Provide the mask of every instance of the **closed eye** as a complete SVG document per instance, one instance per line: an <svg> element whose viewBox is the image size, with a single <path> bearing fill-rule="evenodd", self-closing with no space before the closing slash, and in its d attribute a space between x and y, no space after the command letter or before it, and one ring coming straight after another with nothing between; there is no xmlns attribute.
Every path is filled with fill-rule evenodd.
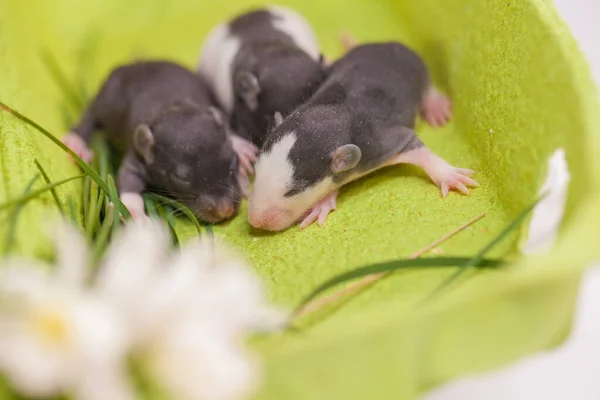
<svg viewBox="0 0 600 400"><path fill-rule="evenodd" d="M191 182L183 180L175 175L173 174L169 174L169 177L172 183L179 187L184 187L182 188L189 187Z"/></svg>

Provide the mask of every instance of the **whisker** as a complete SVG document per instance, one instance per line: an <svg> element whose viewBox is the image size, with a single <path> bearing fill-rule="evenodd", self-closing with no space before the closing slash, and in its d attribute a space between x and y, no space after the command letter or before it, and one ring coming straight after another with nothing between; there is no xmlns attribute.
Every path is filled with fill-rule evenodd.
<svg viewBox="0 0 600 400"><path fill-rule="evenodd" d="M191 200L195 200L195 196L191 194L185 194L166 190L162 189L153 189L148 191L151 193L155 193L169 196L170 197L175 197L181 199Z"/></svg>
<svg viewBox="0 0 600 400"><path fill-rule="evenodd" d="M233 187L229 187L225 185L218 185L215 187L222 189L228 190L232 190L235 194L242 196L243 196L243 192L239 189Z"/></svg>

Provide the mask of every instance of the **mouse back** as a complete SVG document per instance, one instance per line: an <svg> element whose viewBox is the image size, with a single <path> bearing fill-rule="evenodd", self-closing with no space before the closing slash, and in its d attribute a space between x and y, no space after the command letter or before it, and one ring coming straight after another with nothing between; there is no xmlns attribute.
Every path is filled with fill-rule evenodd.
<svg viewBox="0 0 600 400"><path fill-rule="evenodd" d="M199 66L200 73L209 78L218 99L226 111L232 115L232 125L237 133L259 145L262 144L267 131L273 123L273 117L276 112L286 115L310 97L324 78L324 70L316 37L308 22L298 13L288 8L276 6L252 10L236 17L228 23L220 25L212 31L204 45Z"/></svg>
<svg viewBox="0 0 600 400"><path fill-rule="evenodd" d="M191 71L170 61L140 61L129 64L123 65L113 69L101 87L90 107L97 125L105 131L109 139L119 151L125 151L130 147L132 133L139 124L147 123L155 118L158 113L176 102L186 102L208 106L213 105L215 101L206 82Z"/></svg>

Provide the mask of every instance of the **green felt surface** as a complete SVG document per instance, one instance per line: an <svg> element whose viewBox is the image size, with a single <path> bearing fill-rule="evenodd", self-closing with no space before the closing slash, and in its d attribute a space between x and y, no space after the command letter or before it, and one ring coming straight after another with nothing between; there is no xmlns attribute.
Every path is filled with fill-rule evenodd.
<svg viewBox="0 0 600 400"><path fill-rule="evenodd" d="M547 158L555 148L564 146L573 178L567 212L558 245L549 255L516 260L509 271L480 274L437 302L416 310L413 306L445 278L449 270L414 271L395 275L353 298L342 307L330 308L302 323L302 332L259 340L256 346L266 358L265 387L258 397L268 399L375 398L408 399L427 388L458 375L493 368L537 350L559 343L568 332L580 271L598 251L592 241L599 233L600 144L595 93L585 64L569 34L548 1L443 0L403 1L281 1L294 6L312 21L327 55L339 56L338 34L349 29L360 41L400 39L417 49L430 66L436 85L453 98L455 119L449 126L437 130L420 123L417 131L427 145L454 165L476 169L480 186L468 197L453 193L443 201L438 190L416 167L392 167L343 188L336 210L324 226L273 234L253 233L245 220L245 208L236 220L215 229L218 235L244 253L251 264L263 276L274 302L292 306L324 279L362 264L405 256L426 245L485 210L488 217L438 248L441 255L470 255L483 246L535 196L544 177ZM0 10L0 98L58 135L63 134L65 101L40 59L42 48L50 49L70 78L92 93L115 64L135 57L168 57L193 67L204 35L217 23L249 3L242 0L215 2L201 0L155 1L2 0ZM0 201L20 195L36 171L33 159L38 158L55 181L78 172L50 142L5 113L0 113ZM45 256L49 249L39 226L54 209L50 194L24 208L19 224L15 252ZM515 254L518 237L514 236L497 248L492 255ZM79 193L78 182L59 189L62 201ZM7 231L0 222L0 241Z"/></svg>

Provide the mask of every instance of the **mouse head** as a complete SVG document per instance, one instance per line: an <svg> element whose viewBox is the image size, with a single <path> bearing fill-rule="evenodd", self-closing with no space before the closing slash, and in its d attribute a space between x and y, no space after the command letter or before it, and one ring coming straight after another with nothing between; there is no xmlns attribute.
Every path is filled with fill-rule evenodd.
<svg viewBox="0 0 600 400"><path fill-rule="evenodd" d="M134 133L133 146L145 168L149 186L170 195L190 208L199 219L211 223L216 223L233 217L237 212L241 199L241 192L238 180L238 158L231 145L222 113L214 107L202 108L188 104L175 106L157 116L151 124L138 126Z"/></svg>
<svg viewBox="0 0 600 400"><path fill-rule="evenodd" d="M254 191L249 195L248 212L248 220L253 227L274 231L284 230L306 215L314 204L339 187L352 175L362 156L360 148L354 144L336 140L327 142L324 137L345 137L337 133L344 129L344 124L334 120L311 124L306 121L299 123L296 111L272 132L265 143L255 166L255 174Z"/></svg>
<svg viewBox="0 0 600 400"><path fill-rule="evenodd" d="M325 65L322 57L317 61L301 50L295 47L281 46L263 51L260 55L246 58L244 63L240 63L234 74L234 89L236 96L236 103L234 112L244 125L251 124L258 132L253 135L264 135L268 127L273 126L273 116L276 111L286 116L311 97L325 78Z"/></svg>

